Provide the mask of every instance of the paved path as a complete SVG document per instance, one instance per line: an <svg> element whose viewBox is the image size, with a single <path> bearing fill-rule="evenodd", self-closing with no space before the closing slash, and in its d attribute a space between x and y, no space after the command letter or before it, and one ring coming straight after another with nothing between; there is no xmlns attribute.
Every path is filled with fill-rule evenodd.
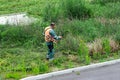
<svg viewBox="0 0 120 80"><path fill-rule="evenodd" d="M41 79L44 80L120 80L120 63L116 64L110 66L106 66L99 68L88 70L87 70L80 72L74 72L72 73L59 76L55 76L54 78L54 76L48 79Z"/></svg>

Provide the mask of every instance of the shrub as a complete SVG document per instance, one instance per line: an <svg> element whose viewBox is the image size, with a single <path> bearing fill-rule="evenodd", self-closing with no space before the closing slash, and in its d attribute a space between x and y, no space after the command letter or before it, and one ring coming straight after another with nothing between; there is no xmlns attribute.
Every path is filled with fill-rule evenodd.
<svg viewBox="0 0 120 80"><path fill-rule="evenodd" d="M64 0L63 2L62 0L62 5L64 6L62 6L64 11L66 15L69 19L77 19L75 18L79 19L82 19L91 17L92 11L87 7L86 6L84 1L82 0Z"/></svg>
<svg viewBox="0 0 120 80"><path fill-rule="evenodd" d="M62 13L63 15L62 11L62 10L59 4L54 2L48 1L47 2L45 6L42 11L42 16L44 21L52 22L56 22L63 16Z"/></svg>
<svg viewBox="0 0 120 80"><path fill-rule="evenodd" d="M82 0L74 0L76 1L72 0L59 0L59 3L47 1L46 5L45 6L42 11L42 16L44 21L52 22L55 21L53 22L58 22L61 18L66 19L64 18L75 19L77 18L78 19L83 19L88 18L92 16L92 12L90 8L88 7L90 6L86 6L84 1Z"/></svg>

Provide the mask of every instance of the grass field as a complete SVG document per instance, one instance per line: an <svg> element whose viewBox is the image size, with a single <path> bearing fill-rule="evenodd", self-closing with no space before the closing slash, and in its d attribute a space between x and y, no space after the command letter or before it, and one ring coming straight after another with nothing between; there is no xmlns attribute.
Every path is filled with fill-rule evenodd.
<svg viewBox="0 0 120 80"><path fill-rule="evenodd" d="M27 12L26 13L30 16L32 16L38 18L38 19L39 20L32 24L25 26L4 25L0 25L0 80L18 80L21 78L33 75L41 74L70 68L86 65L93 63L95 63L107 61L120 58L120 15L119 17L120 11L120 6L119 8L120 3L119 0L62 0L47 0L49 1L41 0L6 0L0 0L0 15L6 14ZM52 21L57 23L57 27L55 30L58 35L62 35L63 39L59 42L56 44L54 44L55 50L55 58L56 59L51 62L46 61L45 59L47 51L47 47L42 34L44 29L44 27L48 26Z"/></svg>

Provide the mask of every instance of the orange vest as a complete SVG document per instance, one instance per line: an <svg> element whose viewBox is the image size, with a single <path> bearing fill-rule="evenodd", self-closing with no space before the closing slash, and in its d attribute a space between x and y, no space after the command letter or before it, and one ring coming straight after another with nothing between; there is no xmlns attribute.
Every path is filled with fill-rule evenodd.
<svg viewBox="0 0 120 80"><path fill-rule="evenodd" d="M51 30L50 26L48 27L46 27L44 33L45 31L45 41L48 42L54 41L54 39L50 34L50 30Z"/></svg>

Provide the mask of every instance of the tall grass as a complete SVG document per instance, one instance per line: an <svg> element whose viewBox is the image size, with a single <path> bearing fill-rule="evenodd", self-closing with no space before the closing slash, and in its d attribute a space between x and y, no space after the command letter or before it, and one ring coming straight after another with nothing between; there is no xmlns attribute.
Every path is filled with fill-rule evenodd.
<svg viewBox="0 0 120 80"><path fill-rule="evenodd" d="M99 18L99 17L110 18L119 18L118 14L120 13L120 9L119 11L120 8L118 7L120 4L120 2L119 1L115 3L112 2L108 3L110 2L106 3L108 2L104 2L104 0L103 1L104 6L103 6L99 4L93 4L95 5L92 4L90 5L91 9L94 13L93 12L93 16ZM98 0L99 2L101 0ZM92 1L97 1L95 0ZM106 0L108 1L110 0ZM113 0L115 1L117 0Z"/></svg>
<svg viewBox="0 0 120 80"><path fill-rule="evenodd" d="M58 48L59 50L68 51L68 50L73 51L78 51L79 43L78 45L79 41L79 40L78 36L77 38L72 35L73 34L67 34L69 35L65 35L67 36L62 40L58 46Z"/></svg>
<svg viewBox="0 0 120 80"><path fill-rule="evenodd" d="M60 20L64 15L63 11L61 7L61 5L59 5L59 4L55 2L47 1L42 11L42 16L44 21L52 22L56 22Z"/></svg>
<svg viewBox="0 0 120 80"><path fill-rule="evenodd" d="M115 36L115 40L119 42L120 45L120 33L118 31Z"/></svg>
<svg viewBox="0 0 120 80"><path fill-rule="evenodd" d="M82 19L91 17L92 13L91 9L90 9L85 5L85 1L81 0L64 0L62 4L63 4L63 8L65 11L66 16L70 19Z"/></svg>
<svg viewBox="0 0 120 80"><path fill-rule="evenodd" d="M74 0L76 1L72 0L60 0L58 5L58 3L48 1L44 8L42 12L42 14L44 21L54 22L52 21L56 22L60 20L62 17L63 19L67 18L71 20L72 19L83 19L88 18L92 16L92 12L90 8L88 7L90 6L86 6L84 1L82 0Z"/></svg>
<svg viewBox="0 0 120 80"><path fill-rule="evenodd" d="M119 44L112 38L103 38L101 39L97 39L93 42L88 44L87 45L89 49L89 52L93 59L97 59L95 60L105 58L111 55L113 51L114 52L115 52L119 50Z"/></svg>
<svg viewBox="0 0 120 80"><path fill-rule="evenodd" d="M66 41L71 43L69 44L73 45L73 46L73 49L72 46L71 46L71 48L68 47L67 49L67 45L65 45L67 50L68 48L73 50L75 51L77 48L78 47L74 47L78 43L79 37L83 39L88 42L95 40L97 38L105 37L107 36L116 38L117 41L119 41L119 28L120 30L119 24L116 19L113 23L112 21L111 23L112 19L106 19L102 18L104 19L89 19L85 21L75 20L77 19L70 21L66 21L63 23L58 24L55 30L57 33L57 35L61 35L63 36L63 40L61 42L61 46L65 44L66 42ZM38 46L44 47L44 37L42 33L43 33L44 29L44 27L49 26L43 22L39 22L39 20L37 23L27 26L1 26L0 31L0 38L1 44L10 44L7 46L12 47L14 47L20 45L22 45L29 48L31 47L31 48L35 46L37 47Z"/></svg>
<svg viewBox="0 0 120 80"><path fill-rule="evenodd" d="M95 3L97 3L103 5L105 5L107 3L115 3L120 2L119 0L93 0L90 2Z"/></svg>
<svg viewBox="0 0 120 80"><path fill-rule="evenodd" d="M6 43L6 41L8 45L9 43L8 47L9 46L12 44L14 48L14 44L19 43L18 45L30 46L28 47L33 46L42 45L41 42L44 42L43 33L42 35L43 29L43 28L41 24L39 26L37 25L21 26L2 26L1 29L0 39L2 43Z"/></svg>

